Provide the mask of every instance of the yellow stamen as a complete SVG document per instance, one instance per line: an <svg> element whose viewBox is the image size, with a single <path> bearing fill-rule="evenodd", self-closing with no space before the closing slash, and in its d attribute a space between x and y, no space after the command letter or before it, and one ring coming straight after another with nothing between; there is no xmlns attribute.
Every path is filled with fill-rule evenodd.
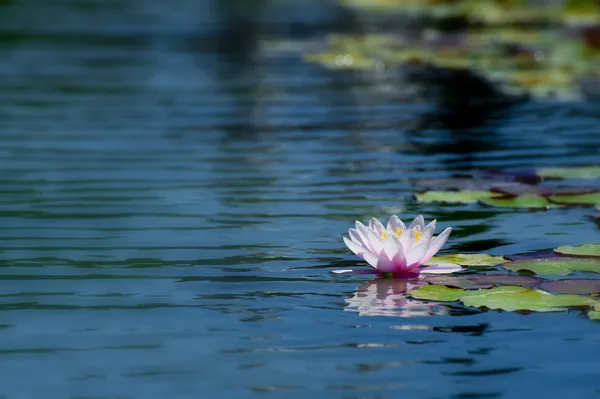
<svg viewBox="0 0 600 399"><path fill-rule="evenodd" d="M415 236L417 241L419 240L422 234L422 232L420 231L415 231Z"/></svg>
<svg viewBox="0 0 600 399"><path fill-rule="evenodd" d="M403 229L401 228L396 228L395 231L396 236L400 237L403 233Z"/></svg>

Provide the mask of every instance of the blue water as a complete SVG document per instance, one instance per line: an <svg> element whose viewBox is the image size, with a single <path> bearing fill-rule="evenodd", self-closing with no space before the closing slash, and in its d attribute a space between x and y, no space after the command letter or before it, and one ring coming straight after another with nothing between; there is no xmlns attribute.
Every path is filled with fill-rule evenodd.
<svg viewBox="0 0 600 399"><path fill-rule="evenodd" d="M393 310L356 303L356 290L370 280L368 276L332 277L329 270L363 266L340 240L354 221L397 214L408 220L419 214L438 219L438 229L455 228L444 252L480 251L496 255L600 241L600 233L588 207L535 211L488 208L477 205L419 204L412 200L416 181L475 169L599 163L600 121L595 104L545 101L520 104L488 114L468 129L444 125L443 112L431 98L405 93L401 81L331 73L294 55L272 52L256 47L235 52L221 48L222 25L215 25L215 3L182 1L179 7L130 0L117 4L60 1L53 7L17 0L0 7L0 215L0 398L306 398L529 398L533 396L587 398L599 396L600 325L575 311L546 314L525 314L467 309L457 305L415 305Z"/></svg>

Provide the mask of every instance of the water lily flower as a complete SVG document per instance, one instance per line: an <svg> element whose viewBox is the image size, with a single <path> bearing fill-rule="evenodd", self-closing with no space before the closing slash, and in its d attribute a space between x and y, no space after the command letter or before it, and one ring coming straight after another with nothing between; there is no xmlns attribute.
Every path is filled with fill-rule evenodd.
<svg viewBox="0 0 600 399"><path fill-rule="evenodd" d="M445 243L451 231L450 226L437 236L433 237L436 221L435 219L426 226L422 215L417 216L408 227L402 221L398 216L393 215L385 226L377 219L371 218L367 227L357 220L354 228L349 229L349 237L342 237L348 248L371 265L375 269L369 273L391 273L398 277L415 277L422 273L427 274L443 274L456 272L462 270L460 266L447 263L424 267L421 266L433 257ZM334 273L358 273L353 270L339 270Z"/></svg>

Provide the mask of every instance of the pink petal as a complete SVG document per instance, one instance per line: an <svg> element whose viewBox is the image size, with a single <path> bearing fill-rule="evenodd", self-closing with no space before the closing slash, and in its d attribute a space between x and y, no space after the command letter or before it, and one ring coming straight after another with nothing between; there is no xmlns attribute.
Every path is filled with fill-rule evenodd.
<svg viewBox="0 0 600 399"><path fill-rule="evenodd" d="M425 229L429 228L430 226L433 232L434 231L436 226L437 220L435 219L433 220L426 226L425 225Z"/></svg>
<svg viewBox="0 0 600 399"><path fill-rule="evenodd" d="M417 269L420 273L427 274L448 274L460 271L464 269L459 265L448 263L443 264L439 264L431 266L425 267L421 267Z"/></svg>
<svg viewBox="0 0 600 399"><path fill-rule="evenodd" d="M367 251L365 248L357 244L353 241L344 236L343 239L344 242L351 251L357 255L362 257L362 254Z"/></svg>
<svg viewBox="0 0 600 399"><path fill-rule="evenodd" d="M378 271L385 273L394 272L396 271L396 266L391 260L384 256L380 256L376 267Z"/></svg>
<svg viewBox="0 0 600 399"><path fill-rule="evenodd" d="M424 243L416 246L412 249L410 251L406 256L406 263L408 266L410 268L416 265L419 265L422 258L424 257L428 250L428 245Z"/></svg>
<svg viewBox="0 0 600 399"><path fill-rule="evenodd" d="M402 250L400 250L394 257L392 260L395 266L397 271L399 271L407 269L407 264L406 259Z"/></svg>
<svg viewBox="0 0 600 399"><path fill-rule="evenodd" d="M436 237L430 242L428 250L424 257L421 260L421 264L426 262L430 259L440 250L447 240L450 234L452 229L448 226L441 234Z"/></svg>

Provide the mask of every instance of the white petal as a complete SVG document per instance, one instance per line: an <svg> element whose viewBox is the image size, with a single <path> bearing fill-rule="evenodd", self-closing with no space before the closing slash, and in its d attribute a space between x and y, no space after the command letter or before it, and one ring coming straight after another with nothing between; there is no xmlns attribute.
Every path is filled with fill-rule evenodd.
<svg viewBox="0 0 600 399"><path fill-rule="evenodd" d="M403 251L402 245L400 244L399 240L396 236L392 235L388 235L386 239L384 240L383 244L383 248L384 252L388 259L393 259L396 254L400 251Z"/></svg>
<svg viewBox="0 0 600 399"><path fill-rule="evenodd" d="M379 258L378 256L374 254L369 252L365 252L363 255L364 260L368 262L372 267L377 268L377 266Z"/></svg>
<svg viewBox="0 0 600 399"><path fill-rule="evenodd" d="M413 230L407 230L400 238L401 245L403 246L404 254L406 255L414 246L416 242L416 238L415 234Z"/></svg>
<svg viewBox="0 0 600 399"><path fill-rule="evenodd" d="M344 236L343 239L344 242L349 249L357 255L362 257L363 252L364 253L368 251L362 246L357 244L353 241Z"/></svg>
<svg viewBox="0 0 600 399"><path fill-rule="evenodd" d="M421 273L426 274L447 274L457 272L463 270L461 266L454 264L448 263L443 264L439 264L431 266L416 269Z"/></svg>
<svg viewBox="0 0 600 399"><path fill-rule="evenodd" d="M392 216L391 216L387 224L387 229L392 231L396 231L396 229L404 231L406 230L406 226L398 216L394 215Z"/></svg>
<svg viewBox="0 0 600 399"><path fill-rule="evenodd" d="M423 231L424 229L424 219L422 215L418 215L409 226L408 228L410 229L417 228L418 231Z"/></svg>
<svg viewBox="0 0 600 399"><path fill-rule="evenodd" d="M407 267L406 259L402 250L400 250L394 257L392 260L395 266L397 271L402 271L408 268Z"/></svg>
<svg viewBox="0 0 600 399"><path fill-rule="evenodd" d="M435 229L437 221L435 218L434 220L432 220L426 227L425 225L425 230L430 227L431 227L432 231L435 231Z"/></svg>
<svg viewBox="0 0 600 399"><path fill-rule="evenodd" d="M367 230L367 237L369 241L369 247L371 248L371 252L378 254L380 254L383 249L383 239L378 235L371 230Z"/></svg>
<svg viewBox="0 0 600 399"><path fill-rule="evenodd" d="M385 231L386 230L382 223L378 220L375 218L371 218L369 222L369 225L370 229L374 230L377 234L382 235Z"/></svg>
<svg viewBox="0 0 600 399"><path fill-rule="evenodd" d="M410 251L406 256L406 261L407 265L409 268L417 264L420 264L421 259L424 257L427 252L428 248L429 247L425 244L420 244L411 249Z"/></svg>
<svg viewBox="0 0 600 399"><path fill-rule="evenodd" d="M355 242L355 243L364 247L366 247L366 246L360 235L356 229L355 228L351 228L350 230L349 228L349 235L351 240Z"/></svg>
<svg viewBox="0 0 600 399"><path fill-rule="evenodd" d="M365 247L366 248L370 251L373 252L373 250L369 243L368 234L367 235L368 230L360 221L356 221L355 226L356 226L356 230Z"/></svg>
<svg viewBox="0 0 600 399"><path fill-rule="evenodd" d="M433 235L433 231L435 227L435 226L428 225L422 233L419 239L420 244L421 243L425 243L429 244L431 240Z"/></svg>
<svg viewBox="0 0 600 399"><path fill-rule="evenodd" d="M442 233L431 240L428 250L424 257L422 258L421 263L425 263L430 259L440 250L447 240L450 234L452 229L448 226Z"/></svg>

